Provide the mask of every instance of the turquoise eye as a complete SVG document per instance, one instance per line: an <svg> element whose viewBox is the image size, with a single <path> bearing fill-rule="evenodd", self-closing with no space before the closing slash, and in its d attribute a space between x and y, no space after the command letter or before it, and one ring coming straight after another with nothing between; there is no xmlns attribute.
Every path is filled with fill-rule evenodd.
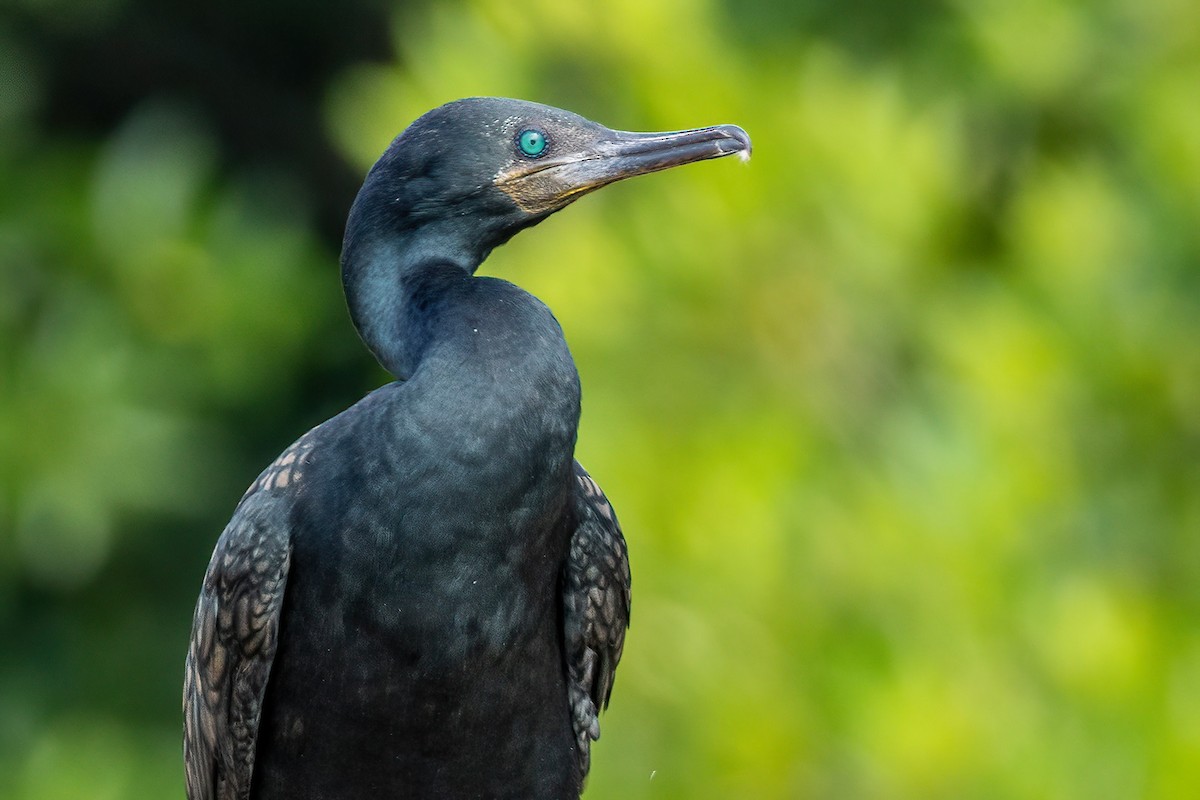
<svg viewBox="0 0 1200 800"><path fill-rule="evenodd" d="M541 155L545 150L547 146L547 141L544 133L539 130L524 130L518 137L518 146L522 153L528 156L533 157Z"/></svg>

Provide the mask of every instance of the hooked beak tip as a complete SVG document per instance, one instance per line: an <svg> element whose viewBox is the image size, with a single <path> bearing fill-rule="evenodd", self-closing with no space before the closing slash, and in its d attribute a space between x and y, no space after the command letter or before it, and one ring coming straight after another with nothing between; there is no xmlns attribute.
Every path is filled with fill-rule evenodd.
<svg viewBox="0 0 1200 800"><path fill-rule="evenodd" d="M721 149L727 153L736 153L740 161L746 162L750 160L752 152L752 144L748 133L741 127L734 125L720 125L715 128L728 139L721 143Z"/></svg>

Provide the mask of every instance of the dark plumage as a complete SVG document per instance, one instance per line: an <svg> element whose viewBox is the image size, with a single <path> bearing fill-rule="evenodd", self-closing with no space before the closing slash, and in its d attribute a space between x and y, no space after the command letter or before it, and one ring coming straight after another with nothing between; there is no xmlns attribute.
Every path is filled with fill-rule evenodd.
<svg viewBox="0 0 1200 800"><path fill-rule="evenodd" d="M625 542L610 503L573 456L580 406L579 378L557 321L542 303L513 284L473 274L490 250L583 194L618 179L702 159L750 151L747 134L732 125L670 134L617 133L565 111L514 100L478 98L450 103L421 117L395 140L371 170L350 213L341 260L344 286L353 321L375 357L398 378L298 439L248 489L216 546L196 608L183 688L188 798L577 798L589 767L589 743L599 735L597 711L607 704L629 617L630 579Z"/></svg>

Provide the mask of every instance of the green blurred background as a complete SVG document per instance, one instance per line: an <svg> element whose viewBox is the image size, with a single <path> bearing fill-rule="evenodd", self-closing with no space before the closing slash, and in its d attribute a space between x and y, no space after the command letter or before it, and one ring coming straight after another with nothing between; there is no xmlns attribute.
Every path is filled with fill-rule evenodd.
<svg viewBox="0 0 1200 800"><path fill-rule="evenodd" d="M425 109L462 95L497 94L547 101L623 129L668 129L735 121L753 134L755 159L704 164L619 185L587 199L495 253L482 270L513 280L546 300L563 323L585 385L579 455L613 499L627 532L634 569L634 619L587 795L592 798L1185 798L1200 797L1200 12L1189 0L852 0L684 0L388 2L6 0L0 21L0 798L182 798L179 685L193 602L213 543L245 485L296 436L387 379L358 342L344 311L336 263L343 219L364 171L392 137Z"/></svg>

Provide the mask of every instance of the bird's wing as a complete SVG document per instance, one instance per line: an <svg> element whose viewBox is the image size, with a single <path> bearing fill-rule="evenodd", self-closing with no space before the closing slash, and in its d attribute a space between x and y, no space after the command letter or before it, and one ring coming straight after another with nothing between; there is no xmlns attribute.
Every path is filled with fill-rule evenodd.
<svg viewBox="0 0 1200 800"><path fill-rule="evenodd" d="M598 712L607 707L630 616L630 594L631 580L626 543L611 504L592 477L576 462L574 466L576 512L578 523L571 539L567 563L564 596L564 617L571 710L584 776L590 764L590 741L599 738Z"/></svg>
<svg viewBox="0 0 1200 800"><path fill-rule="evenodd" d="M183 698L186 781L188 800L245 800L249 794L262 701L275 652L280 614L288 572L291 547L287 515L311 448L308 434L295 443L261 474L243 497L214 549L197 603L185 669Z"/></svg>

